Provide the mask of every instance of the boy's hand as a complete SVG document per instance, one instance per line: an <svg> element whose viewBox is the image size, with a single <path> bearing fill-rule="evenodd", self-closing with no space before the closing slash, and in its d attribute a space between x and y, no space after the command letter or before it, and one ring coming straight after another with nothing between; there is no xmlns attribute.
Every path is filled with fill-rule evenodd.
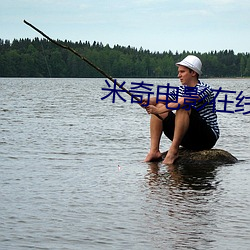
<svg viewBox="0 0 250 250"><path fill-rule="evenodd" d="M147 113L150 114L158 114L158 108L153 105L148 105L146 108Z"/></svg>

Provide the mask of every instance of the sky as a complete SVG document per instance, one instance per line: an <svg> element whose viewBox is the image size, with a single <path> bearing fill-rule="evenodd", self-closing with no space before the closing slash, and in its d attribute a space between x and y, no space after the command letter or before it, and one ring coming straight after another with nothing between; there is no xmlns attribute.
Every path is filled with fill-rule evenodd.
<svg viewBox="0 0 250 250"><path fill-rule="evenodd" d="M32 24L54 39L67 40L74 42L79 41L100 42L104 45L108 44L112 47L118 44L122 46L130 46L138 49L142 48L154 52L172 51L173 53L186 51L207 52L233 49L235 53L250 53L250 0L143 0L31 0L0 0L0 38L9 40L25 38L43 37L24 23L24 19Z"/></svg>

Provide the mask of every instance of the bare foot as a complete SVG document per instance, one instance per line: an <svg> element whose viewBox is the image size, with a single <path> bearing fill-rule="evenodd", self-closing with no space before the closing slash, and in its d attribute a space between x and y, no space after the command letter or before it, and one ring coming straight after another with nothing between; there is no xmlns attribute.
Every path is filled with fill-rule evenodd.
<svg viewBox="0 0 250 250"><path fill-rule="evenodd" d="M163 164L170 165L174 163L174 162L178 157L179 156L178 151L169 150L163 162Z"/></svg>
<svg viewBox="0 0 250 250"><path fill-rule="evenodd" d="M146 157L144 161L144 162L148 162L155 161L161 158L162 154L161 155L160 151L152 152L150 151Z"/></svg>

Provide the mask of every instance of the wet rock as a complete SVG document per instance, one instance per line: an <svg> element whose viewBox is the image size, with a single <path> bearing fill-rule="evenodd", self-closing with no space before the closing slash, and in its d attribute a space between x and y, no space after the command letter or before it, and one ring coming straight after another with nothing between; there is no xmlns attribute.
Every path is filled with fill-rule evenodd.
<svg viewBox="0 0 250 250"><path fill-rule="evenodd" d="M196 165L213 165L232 164L238 162L237 158L233 156L233 155L226 151L221 149L214 149L198 151L183 149L185 148L181 148L179 151L179 157L174 163L174 164L179 165L191 165L189 164ZM167 152L166 152L162 154L163 159L166 156Z"/></svg>

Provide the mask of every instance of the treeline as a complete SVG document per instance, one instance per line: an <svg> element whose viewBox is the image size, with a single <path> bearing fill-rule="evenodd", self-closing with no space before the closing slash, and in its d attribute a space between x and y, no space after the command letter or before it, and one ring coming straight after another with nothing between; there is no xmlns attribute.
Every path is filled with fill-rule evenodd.
<svg viewBox="0 0 250 250"><path fill-rule="evenodd" d="M184 51L180 53L171 51L160 53L136 48L117 45L112 48L108 45L96 42L91 45L89 41L83 42L72 42L67 40L62 43L76 50L78 53L83 55L100 68L115 78L122 77L177 77L177 70L175 63L183 59L186 55L191 54L197 55L203 61L203 77L250 77L250 53L241 53L235 54L233 50L213 51L206 53L193 52ZM101 77L100 73L95 70L72 53L57 46L45 39L34 38L36 39L14 39L13 41L0 39L0 77L83 77Z"/></svg>

